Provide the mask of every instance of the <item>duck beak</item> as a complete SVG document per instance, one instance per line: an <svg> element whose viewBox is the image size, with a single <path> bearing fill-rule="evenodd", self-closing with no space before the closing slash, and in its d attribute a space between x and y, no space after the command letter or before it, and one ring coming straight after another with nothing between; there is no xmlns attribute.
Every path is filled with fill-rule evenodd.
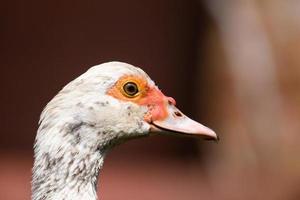
<svg viewBox="0 0 300 200"><path fill-rule="evenodd" d="M155 120L151 122L151 131L156 133L160 133L165 132L174 134L175 133L183 135L192 136L203 138L209 140L213 140L218 141L219 139L217 135L214 131L207 127L191 119L185 115L178 109L174 106L174 105L171 104L167 105L167 117L161 120Z"/></svg>

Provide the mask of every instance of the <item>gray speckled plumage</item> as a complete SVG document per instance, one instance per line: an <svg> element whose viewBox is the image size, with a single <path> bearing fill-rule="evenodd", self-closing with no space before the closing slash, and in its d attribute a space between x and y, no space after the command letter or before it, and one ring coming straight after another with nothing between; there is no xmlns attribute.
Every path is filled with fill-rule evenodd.
<svg viewBox="0 0 300 200"><path fill-rule="evenodd" d="M105 94L106 90L110 87L122 76L126 74L133 74L141 76L147 80L149 85L155 85L143 71L128 64L117 62L109 62L92 68L63 88L47 105L42 113L36 138L34 148L34 161L32 185L32 200L93 200L97 199L96 192L96 186L99 170L103 164L103 160L107 150L115 143L125 139L147 135L150 127L143 119L147 108L143 106L138 106L133 103L121 101Z"/></svg>

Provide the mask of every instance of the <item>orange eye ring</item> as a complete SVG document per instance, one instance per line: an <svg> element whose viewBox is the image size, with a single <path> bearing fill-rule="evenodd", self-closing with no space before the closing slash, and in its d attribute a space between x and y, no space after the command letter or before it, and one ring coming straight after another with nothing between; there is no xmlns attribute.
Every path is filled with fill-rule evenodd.
<svg viewBox="0 0 300 200"><path fill-rule="evenodd" d="M133 98L139 95L140 90L138 86L135 82L131 81L129 81L125 83L122 88L123 92L122 90L123 95L127 96L125 97Z"/></svg>
<svg viewBox="0 0 300 200"><path fill-rule="evenodd" d="M147 94L149 90L148 84L146 79L142 77L138 76L128 75L126 75L122 77L107 91L107 94L121 100L134 102L137 103L141 102ZM132 84L133 84L136 88L132 89L132 91L133 92L128 92L128 86L132 87L131 83ZM137 88L137 92L135 89ZM131 91L131 90L129 87L130 91Z"/></svg>

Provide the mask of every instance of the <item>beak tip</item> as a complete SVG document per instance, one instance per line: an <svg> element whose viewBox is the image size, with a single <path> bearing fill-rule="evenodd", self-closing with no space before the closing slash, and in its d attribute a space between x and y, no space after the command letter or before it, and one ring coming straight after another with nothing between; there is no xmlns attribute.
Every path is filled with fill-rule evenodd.
<svg viewBox="0 0 300 200"><path fill-rule="evenodd" d="M212 140L216 143L219 143L220 139L220 138L217 134L216 137L210 139Z"/></svg>
<svg viewBox="0 0 300 200"><path fill-rule="evenodd" d="M200 124L201 126L199 128L203 129L198 131L200 132L198 132L201 137L201 135L205 137L203 138L206 140L212 140L218 143L218 142L220 139L218 135L211 129L207 127Z"/></svg>
<svg viewBox="0 0 300 200"><path fill-rule="evenodd" d="M205 140L213 141L217 143L219 142L220 138L214 131L213 134L205 135L206 136Z"/></svg>

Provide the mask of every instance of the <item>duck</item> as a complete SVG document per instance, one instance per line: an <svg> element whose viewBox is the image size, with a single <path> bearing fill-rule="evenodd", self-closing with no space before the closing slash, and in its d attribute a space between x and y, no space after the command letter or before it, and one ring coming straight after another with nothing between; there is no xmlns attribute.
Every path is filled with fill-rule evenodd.
<svg viewBox="0 0 300 200"><path fill-rule="evenodd" d="M172 98L164 95L152 80L142 69L126 63L114 61L94 66L65 86L58 93L45 107L41 114L34 144L34 160L32 172L32 200L97 200L97 195L96 191L99 173L103 165L106 154L113 147L128 140L136 138L159 134L180 135L193 136L217 141L219 136L211 129L191 119L182 113L176 106L176 101Z"/></svg>

